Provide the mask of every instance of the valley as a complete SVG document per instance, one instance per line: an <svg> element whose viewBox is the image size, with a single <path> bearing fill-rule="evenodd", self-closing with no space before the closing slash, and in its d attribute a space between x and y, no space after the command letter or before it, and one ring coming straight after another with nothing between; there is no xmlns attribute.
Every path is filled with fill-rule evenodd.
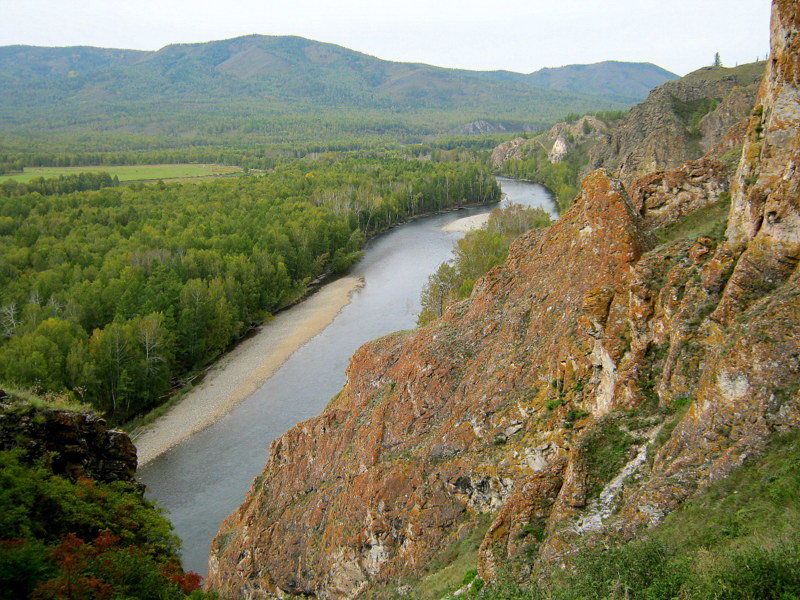
<svg viewBox="0 0 800 600"><path fill-rule="evenodd" d="M450 253L453 243L461 234L442 231L444 225L466 214L484 214L486 209L477 207L424 218L398 227L368 242L363 259L353 267L349 276L363 279L364 286L351 292L350 301L338 311L332 321L301 346L294 345L282 328L272 337L267 326L264 332L279 346L288 348L281 365L232 411L161 456L145 455L148 460L138 474L150 490L149 496L168 509L177 532L184 541L184 561L188 568L205 574L208 558L208 546L221 520L240 503L253 477L257 476L269 443L296 423L318 414L341 387L350 357L365 342L397 331L415 327L419 311L421 290L428 277ZM510 199L554 210L550 194L537 184L502 183L511 187ZM315 316L306 314L306 309L324 289L309 299L275 318L314 320ZM191 393L181 406L191 412L194 399ZM248 377L259 371L258 367L249 364ZM170 427L155 421L154 428ZM198 391L201 395L206 387L204 382ZM238 380L251 388L250 382Z"/></svg>
<svg viewBox="0 0 800 600"><path fill-rule="evenodd" d="M651 63L605 60L522 72L459 69L392 61L295 35L246 35L209 42L169 44L157 50L16 45L0 47L0 531L0 600L264 600L289 597L322 600L791 600L800 596L798 433L800 429L800 84L800 7L797 0L772 0L769 59L726 67L720 60L680 77Z"/></svg>

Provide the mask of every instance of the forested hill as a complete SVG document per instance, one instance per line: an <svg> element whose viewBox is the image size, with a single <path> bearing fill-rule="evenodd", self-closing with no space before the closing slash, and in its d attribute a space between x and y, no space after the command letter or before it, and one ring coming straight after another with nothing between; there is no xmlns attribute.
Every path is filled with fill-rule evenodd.
<svg viewBox="0 0 800 600"><path fill-rule="evenodd" d="M228 40L194 44L171 45L154 52L79 47L61 48L10 46L0 48L0 140L7 147L25 137L55 134L104 140L125 138L127 147L153 146L154 137L196 143L244 137L260 141L284 141L288 138L387 135L412 136L449 131L474 119L510 119L535 124L549 123L568 113L623 108L638 100L637 94L672 77L667 71L654 72L652 65L619 63L608 81L603 80L606 69L591 69L583 87L580 73L570 75L570 86L505 71L478 72L386 61L335 45L290 36L278 37L251 35ZM615 84L619 78L638 88L635 94Z"/></svg>
<svg viewBox="0 0 800 600"><path fill-rule="evenodd" d="M667 81L674 79L678 76L652 63L631 63L615 61L605 61L600 63L571 65L555 68L544 68L530 74L527 79L534 85L553 89L585 94L594 94L626 102L639 102L645 100L650 90Z"/></svg>

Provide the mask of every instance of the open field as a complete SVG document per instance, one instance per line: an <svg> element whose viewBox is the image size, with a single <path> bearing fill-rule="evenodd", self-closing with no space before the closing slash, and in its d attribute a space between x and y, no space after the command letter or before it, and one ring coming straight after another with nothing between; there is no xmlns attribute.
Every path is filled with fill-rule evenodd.
<svg viewBox="0 0 800 600"><path fill-rule="evenodd" d="M13 179L25 184L36 177L52 178L62 175L74 175L84 172L108 172L112 177L117 176L122 181L170 180L189 179L198 177L221 176L230 175L241 172L241 167L215 164L155 164L157 165L91 166L63 167L34 167L26 168L23 173L0 176L0 182Z"/></svg>

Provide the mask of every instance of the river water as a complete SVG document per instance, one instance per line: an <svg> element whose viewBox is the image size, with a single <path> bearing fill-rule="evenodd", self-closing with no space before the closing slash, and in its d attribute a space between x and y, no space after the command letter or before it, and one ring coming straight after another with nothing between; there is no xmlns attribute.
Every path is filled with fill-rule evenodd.
<svg viewBox="0 0 800 600"><path fill-rule="evenodd" d="M365 286L353 294L351 301L321 333L295 352L263 386L219 421L146 464L137 474L147 487L147 495L165 509L183 543L184 568L206 574L209 545L222 520L242 502L253 478L260 473L266 461L270 442L299 422L319 414L332 396L343 386L349 357L365 342L398 330L414 328L420 307L419 298L422 287L441 262L448 260L454 243L463 233L441 231L442 227L457 219L487 212L487 207L464 209L421 219L398 227L370 241L366 246L364 257L352 270L352 274L364 278ZM548 190L541 185L497 178L508 201L544 208L556 216L555 204Z"/></svg>

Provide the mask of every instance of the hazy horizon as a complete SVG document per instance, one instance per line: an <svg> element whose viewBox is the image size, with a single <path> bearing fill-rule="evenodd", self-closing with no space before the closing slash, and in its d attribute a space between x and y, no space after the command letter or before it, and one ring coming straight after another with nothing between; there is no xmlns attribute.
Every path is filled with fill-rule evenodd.
<svg viewBox="0 0 800 600"><path fill-rule="evenodd" d="M271 36L294 35L344 47L387 60L473 70L505 70L528 73L544 68L611 61L652 63L680 75L710 64L718 51L726 67L762 59L768 50L770 3L762 0L708 0L702 3L680 0L666 4L652 0L619 0L610 6L584 0L539 1L501 0L488 7L474 0L445 0L434 5L420 0L409 0L401 6L383 6L361 0L347 0L334 4L316 0L299 0L291 7L271 1L241 0L221 4L210 0L141 0L134 4L118 0L75 0L66 5L58 0L0 0L4 18L0 23L0 46L23 45L56 47L87 46L152 51L172 44L209 42L255 34Z"/></svg>

